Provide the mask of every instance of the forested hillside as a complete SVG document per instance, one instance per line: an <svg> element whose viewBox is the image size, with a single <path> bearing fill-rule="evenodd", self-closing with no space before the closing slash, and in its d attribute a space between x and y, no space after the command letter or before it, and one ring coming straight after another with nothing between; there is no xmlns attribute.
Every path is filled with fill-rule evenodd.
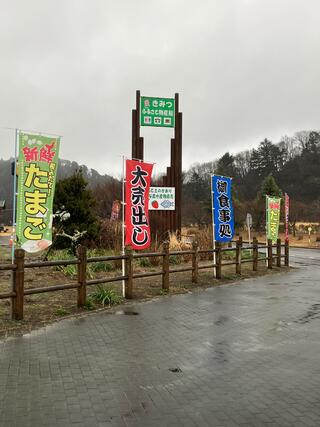
<svg viewBox="0 0 320 427"><path fill-rule="evenodd" d="M100 175L95 169L90 169L84 165L80 166L77 162L65 160L60 160L58 170L58 180L63 179L72 175L80 169L85 180L88 181L90 188L95 192L97 199L101 202L97 204L97 210L101 209L100 203L108 210L110 210L112 202L110 201L114 196L115 198L114 191L118 192L118 181L109 175ZM11 173L11 167L12 159L6 160L0 159L0 200L6 200L6 210L0 213L0 223L11 224L12 212L13 177ZM103 201L99 195L99 191L106 191L107 188L112 194L105 196Z"/></svg>
<svg viewBox="0 0 320 427"><path fill-rule="evenodd" d="M265 138L255 149L233 154L227 152L219 159L205 163L193 165L184 173L182 215L184 224L196 223L201 224L209 223L211 219L211 199L210 178L213 173L233 177L233 191L236 221L238 225L243 223L247 212L252 213L255 226L261 226L264 208L260 192L263 183L271 173L283 195L286 191L291 198L290 218L292 223L299 220L320 222L320 131L302 131L297 133L292 137L285 136L278 144ZM60 160L58 172L58 179L69 177L81 168L83 177L88 182L96 200L95 207L96 214L102 218L109 218L113 200L121 198L121 184L118 180L107 175L101 175L96 171L85 166L80 166L75 162ZM11 160L0 160L0 200L6 199L7 203L6 211L0 213L0 222L11 223L12 209L12 189Z"/></svg>
<svg viewBox="0 0 320 427"><path fill-rule="evenodd" d="M210 175L213 173L233 177L234 201L236 213L236 220L239 224L243 222L248 211L254 215L259 226L258 213L261 209L258 194L263 182L270 173L273 177L283 193L287 192L291 199L291 219L293 223L298 220L315 221L320 222L320 133L316 131L303 131L297 133L292 137L285 136L279 143L275 144L265 138L256 149L244 151L234 155L227 152L218 160L201 164L193 165L185 174L183 190L184 201L183 206L184 211L183 218L186 223L206 223L210 221L211 210Z"/></svg>

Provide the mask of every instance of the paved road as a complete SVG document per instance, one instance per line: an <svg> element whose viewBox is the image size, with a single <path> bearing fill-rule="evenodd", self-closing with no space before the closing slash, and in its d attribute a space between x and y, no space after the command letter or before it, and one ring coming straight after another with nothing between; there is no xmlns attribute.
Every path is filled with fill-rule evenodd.
<svg viewBox="0 0 320 427"><path fill-rule="evenodd" d="M320 426L320 282L320 252L309 250L292 250L292 262L299 267L286 274L277 274L219 287L198 293L163 298L155 301L134 305L125 310L138 315L111 314L103 312L76 319L66 320L23 337L0 342L0 426L171 426Z"/></svg>

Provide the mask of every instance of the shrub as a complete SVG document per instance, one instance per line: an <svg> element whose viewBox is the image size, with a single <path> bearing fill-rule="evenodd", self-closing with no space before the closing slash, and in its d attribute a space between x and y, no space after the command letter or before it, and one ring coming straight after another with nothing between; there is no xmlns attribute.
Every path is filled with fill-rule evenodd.
<svg viewBox="0 0 320 427"><path fill-rule="evenodd" d="M101 222L100 227L100 231L99 236L97 242L99 245L101 247L115 250L116 252L120 252L122 245L122 226L121 222L117 221L113 221L106 219Z"/></svg>
<svg viewBox="0 0 320 427"><path fill-rule="evenodd" d="M169 263L173 265L177 265L181 263L181 259L180 256L176 255L170 255L169 258Z"/></svg>
<svg viewBox="0 0 320 427"><path fill-rule="evenodd" d="M84 309L88 310L92 310L94 309L94 305L92 301L89 299L87 299L83 307Z"/></svg>
<svg viewBox="0 0 320 427"><path fill-rule="evenodd" d="M60 316L64 316L70 314L70 312L62 307L61 306L57 308L56 313L56 314Z"/></svg>
<svg viewBox="0 0 320 427"><path fill-rule="evenodd" d="M122 297L113 290L111 289L106 288L102 285L98 285L95 291L90 295L90 299L97 302L101 303L103 305L111 305L118 304L122 301Z"/></svg>
<svg viewBox="0 0 320 427"><path fill-rule="evenodd" d="M97 272L109 272L113 270L114 270L114 268L112 264L108 262L99 261L91 264L90 263L92 272L96 273Z"/></svg>
<svg viewBox="0 0 320 427"><path fill-rule="evenodd" d="M139 261L139 265L144 268L147 268L152 266L149 258L145 257L146 258L140 258Z"/></svg>

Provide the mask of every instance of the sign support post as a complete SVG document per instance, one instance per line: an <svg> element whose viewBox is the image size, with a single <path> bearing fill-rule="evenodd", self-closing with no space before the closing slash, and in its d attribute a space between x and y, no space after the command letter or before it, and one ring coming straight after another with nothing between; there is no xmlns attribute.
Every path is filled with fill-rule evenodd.
<svg viewBox="0 0 320 427"><path fill-rule="evenodd" d="M246 219L246 223L248 231L248 236L249 246L251 246L251 235L252 219L252 215L249 213L247 213ZM252 249L250 249L250 254L252 254Z"/></svg>
<svg viewBox="0 0 320 427"><path fill-rule="evenodd" d="M12 261L12 265L14 262L14 252L15 248L16 232L16 208L17 186L17 158L18 146L19 130L15 128L15 144L14 165L14 169L13 190L13 204L12 225L12 249L11 253Z"/></svg>
<svg viewBox="0 0 320 427"><path fill-rule="evenodd" d="M222 254L217 255L215 251L217 246L215 242L219 242L219 248L221 248L221 243L227 243L231 241L234 235L234 218L232 200L232 193L231 189L232 185L232 178L219 175L211 175L212 213L213 239L214 258L214 264L216 264L218 258L218 263L221 261L220 256ZM219 278L220 274L219 272L220 268L215 267L216 278Z"/></svg>
<svg viewBox="0 0 320 427"><path fill-rule="evenodd" d="M266 227L265 225L266 231L266 240L265 238L266 244L266 267L268 264L268 235L267 237L268 231L268 197L266 194L266 208L265 206L266 212Z"/></svg>
<svg viewBox="0 0 320 427"><path fill-rule="evenodd" d="M213 211L212 218L212 225L213 243L213 255L214 273L214 277L216 277L216 255L215 248L216 250L215 237L215 216L214 209L215 211L213 196L214 191L213 184L213 175L211 178L211 195L212 213Z"/></svg>
<svg viewBox="0 0 320 427"><path fill-rule="evenodd" d="M122 156L122 255L125 255L125 158L126 157ZM123 278L122 283L122 296L125 297L125 281ZM125 259L122 259L122 274L124 277L125 273Z"/></svg>
<svg viewBox="0 0 320 427"><path fill-rule="evenodd" d="M141 97L139 89L136 92L136 108L132 110L132 159L137 159L144 160L144 138L140 136L140 125L155 126L160 126L160 122L166 125L160 127L174 127L174 136L171 140L170 155L170 165L166 170L166 174L162 180L162 186L171 187L175 187L175 192L176 204L175 211L155 213L150 211L150 219L155 218L155 214L160 219L157 230L160 236L164 236L170 231L181 235L181 206L182 184L182 114L179 110L179 94L176 93L174 98L167 98ZM141 112L141 101L149 100L149 104L154 101L160 107L160 102L170 102L171 107L170 114L168 109L165 113L161 108L161 121L160 118L160 108L155 107L151 106L143 105L143 109L148 111ZM146 116L150 116L146 123L141 122L142 113L144 122ZM172 117L172 103L174 100L174 111ZM166 124L165 118L172 120Z"/></svg>

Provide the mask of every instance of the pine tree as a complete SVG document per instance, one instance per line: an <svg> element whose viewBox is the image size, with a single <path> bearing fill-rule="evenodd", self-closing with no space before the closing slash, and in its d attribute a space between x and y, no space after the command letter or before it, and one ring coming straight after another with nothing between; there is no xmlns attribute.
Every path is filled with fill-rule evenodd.
<svg viewBox="0 0 320 427"><path fill-rule="evenodd" d="M263 199L266 195L278 197L282 197L282 192L280 188L278 186L271 172L263 181L261 185L261 188L258 194L258 198Z"/></svg>
<svg viewBox="0 0 320 427"><path fill-rule="evenodd" d="M96 238L99 232L99 223L93 209L95 205L95 199L84 178L81 169L76 171L73 175L57 182L54 200L54 212L59 211L67 211L71 216L63 222L63 230L66 234L73 235L77 230L78 232L87 231L83 238L91 240ZM55 224L60 227L59 223Z"/></svg>
<svg viewBox="0 0 320 427"><path fill-rule="evenodd" d="M265 196L267 195L277 197L282 197L282 191L278 186L271 172L263 181L254 203L254 222L256 227L259 228L265 224L265 217L266 213L265 212L266 200Z"/></svg>

